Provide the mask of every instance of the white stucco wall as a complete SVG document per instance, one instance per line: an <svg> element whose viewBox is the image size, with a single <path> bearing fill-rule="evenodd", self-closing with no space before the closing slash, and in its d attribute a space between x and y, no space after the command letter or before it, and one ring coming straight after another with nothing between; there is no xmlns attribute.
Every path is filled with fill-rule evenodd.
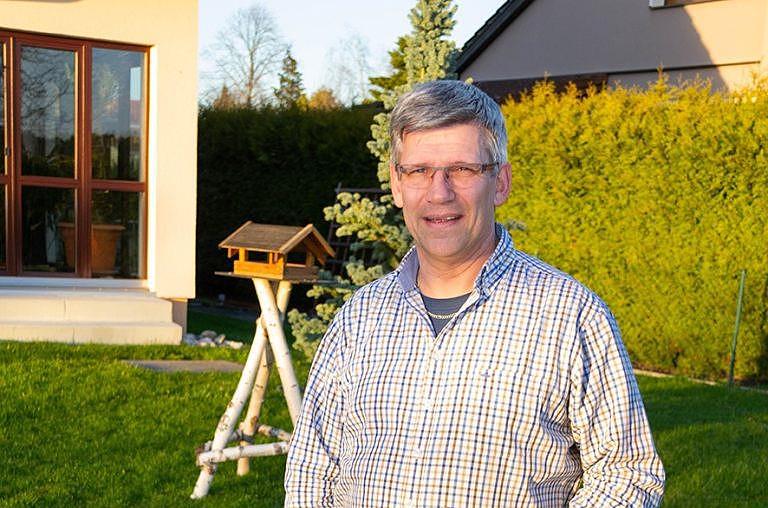
<svg viewBox="0 0 768 508"><path fill-rule="evenodd" d="M197 52L198 8L196 0L98 0L50 1L10 0L0 2L0 28L144 45L151 47L149 72L148 185L147 287L159 296L167 298L190 298L194 296L196 188L197 104Z"/></svg>
<svg viewBox="0 0 768 508"><path fill-rule="evenodd" d="M536 0L504 30L461 75L462 80L470 76L477 81L532 78L548 75L552 76L599 73L651 72L660 67L667 69L686 67L753 66L765 60L767 0L725 0L694 4L676 8L650 9L646 0ZM722 79L740 79L741 73L732 67Z"/></svg>

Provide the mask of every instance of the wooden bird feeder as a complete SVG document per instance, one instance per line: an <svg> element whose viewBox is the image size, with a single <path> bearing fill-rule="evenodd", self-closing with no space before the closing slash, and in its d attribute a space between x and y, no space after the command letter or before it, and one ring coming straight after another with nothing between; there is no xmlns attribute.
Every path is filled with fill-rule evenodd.
<svg viewBox="0 0 768 508"><path fill-rule="evenodd" d="M228 258L236 257L233 268L234 275L280 280L307 282L317 280L319 266L325 263L326 259L335 255L333 250L312 224L301 227L261 224L248 221L220 243L218 247L227 249Z"/></svg>
<svg viewBox="0 0 768 508"><path fill-rule="evenodd" d="M255 335L239 383L216 428L213 439L198 449L196 461L200 472L191 497L196 500L207 495L213 480L218 464L230 460L238 460L238 475L247 474L250 469L249 458L286 454L292 434L280 429L264 424L261 419L261 410L272 365L276 364L292 423L295 427L301 408L301 393L291 360L290 350L284 335L283 323L293 282L316 282L319 266L334 255L334 251L311 224L303 227L256 224L248 221L220 243L219 247L227 249L229 258L236 256L233 272L217 273L226 276L252 279L261 310L261 316L257 319ZM255 444L253 439L256 434L277 438L278 442ZM248 405L245 419L236 426L247 401ZM235 441L240 443L236 446L226 446Z"/></svg>

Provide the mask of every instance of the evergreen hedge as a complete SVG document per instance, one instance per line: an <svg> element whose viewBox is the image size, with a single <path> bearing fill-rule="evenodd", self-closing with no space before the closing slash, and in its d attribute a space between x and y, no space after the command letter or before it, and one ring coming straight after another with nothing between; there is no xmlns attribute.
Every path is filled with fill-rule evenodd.
<svg viewBox="0 0 768 508"><path fill-rule="evenodd" d="M570 273L600 294L614 312L635 365L698 377L723 378L727 374L736 307L739 271L747 270L742 323L738 341L735 373L739 379L768 380L768 159L768 88L761 82L731 95L715 93L701 83L683 87L670 86L662 81L647 91L619 89L593 91L580 98L575 88L558 95L551 84L540 84L528 95L502 106L507 121L513 189L509 201L497 211L499 219L520 222L525 229L513 232L517 246Z"/></svg>
<svg viewBox="0 0 768 508"><path fill-rule="evenodd" d="M323 208L334 201L336 184L355 187L377 187L376 162L365 145L370 136L371 119L379 110L374 107L333 110L266 109L200 109L198 126L197 294L204 297L224 293L249 301L254 299L251 284L215 276L213 272L232 268L224 251L218 248L218 243L247 220L262 223L290 225L303 225L312 222L324 236L328 227L324 219Z"/></svg>

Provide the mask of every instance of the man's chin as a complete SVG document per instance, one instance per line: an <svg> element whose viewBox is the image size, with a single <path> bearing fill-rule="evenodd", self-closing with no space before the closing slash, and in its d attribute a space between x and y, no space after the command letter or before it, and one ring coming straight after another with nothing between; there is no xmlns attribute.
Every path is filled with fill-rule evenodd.
<svg viewBox="0 0 768 508"><path fill-rule="evenodd" d="M436 262L447 263L459 259L463 250L460 245L456 244L455 238L446 238L445 241L437 241L433 240L416 245L420 258Z"/></svg>

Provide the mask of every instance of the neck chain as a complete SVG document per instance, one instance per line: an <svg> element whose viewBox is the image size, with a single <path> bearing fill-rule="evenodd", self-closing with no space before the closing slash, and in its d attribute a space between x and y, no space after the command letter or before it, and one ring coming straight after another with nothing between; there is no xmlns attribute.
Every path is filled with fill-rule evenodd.
<svg viewBox="0 0 768 508"><path fill-rule="evenodd" d="M441 320L449 320L454 317L458 310L448 314L440 314L431 312L427 309L425 309L427 313L431 318ZM416 280L415 286L420 290L418 282L418 276Z"/></svg>
<svg viewBox="0 0 768 508"><path fill-rule="evenodd" d="M448 314L441 314L433 313L428 310L426 310L427 314L432 318L434 319L447 320L452 318L457 312L458 311Z"/></svg>

